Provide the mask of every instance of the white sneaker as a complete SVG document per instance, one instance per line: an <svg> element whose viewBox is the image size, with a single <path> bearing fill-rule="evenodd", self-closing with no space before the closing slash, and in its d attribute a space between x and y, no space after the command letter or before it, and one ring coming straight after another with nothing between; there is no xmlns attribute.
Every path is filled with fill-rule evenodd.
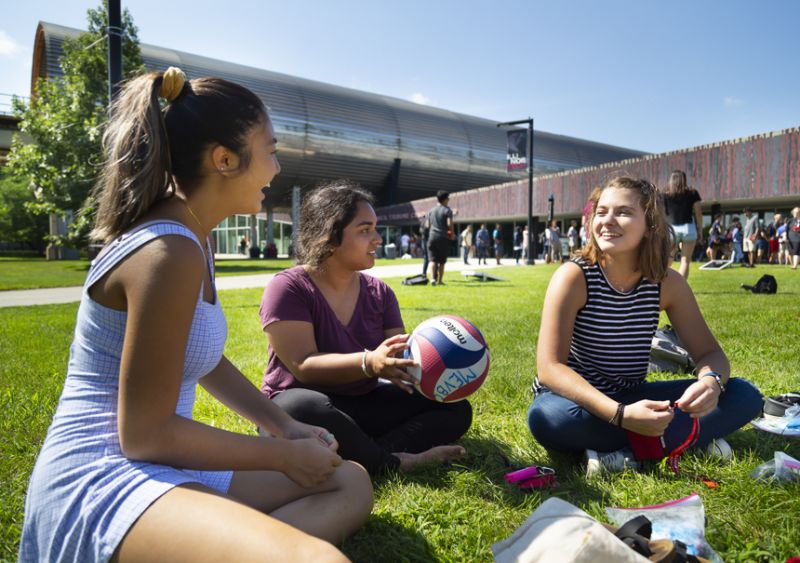
<svg viewBox="0 0 800 563"><path fill-rule="evenodd" d="M599 474L603 471L616 472L621 472L627 470L638 470L639 464L634 458L632 451L626 448L615 451L606 453L598 452L594 450L587 449L585 453L587 463L586 472L586 477L591 478Z"/></svg>
<svg viewBox="0 0 800 563"><path fill-rule="evenodd" d="M726 462L732 458L732 449L726 440L722 438L718 438L712 440L709 444L699 450L708 457L715 458Z"/></svg>

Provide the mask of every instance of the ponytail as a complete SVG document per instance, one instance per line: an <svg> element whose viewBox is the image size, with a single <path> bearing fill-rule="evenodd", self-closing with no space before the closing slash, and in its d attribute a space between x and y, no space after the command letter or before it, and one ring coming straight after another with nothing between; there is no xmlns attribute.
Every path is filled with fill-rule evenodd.
<svg viewBox="0 0 800 563"><path fill-rule="evenodd" d="M93 194L97 202L97 219L91 238L107 241L119 235L144 214L157 201L167 194L172 182L168 139L158 95L164 80L163 73L151 73L135 78L126 84L111 108L112 118L103 136L103 144L106 161Z"/></svg>
<svg viewBox="0 0 800 563"><path fill-rule="evenodd" d="M260 99L248 89L218 78L203 78L187 81L179 69L171 67L164 72L152 72L135 78L126 83L111 108L112 117L103 136L105 164L92 194L97 203L96 223L90 237L108 242L122 233L149 211L156 202L174 194L176 182L184 190L190 190L201 176L203 155L209 146L221 145L238 154L243 170L249 165L250 157L246 143L247 135L254 126L267 120L266 110ZM168 102L163 109L159 97Z"/></svg>

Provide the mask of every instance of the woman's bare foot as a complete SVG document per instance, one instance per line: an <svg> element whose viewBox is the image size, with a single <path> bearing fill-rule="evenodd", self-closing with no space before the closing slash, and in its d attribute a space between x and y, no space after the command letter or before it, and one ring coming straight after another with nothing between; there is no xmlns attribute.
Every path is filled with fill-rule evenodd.
<svg viewBox="0 0 800 563"><path fill-rule="evenodd" d="M443 446L437 446L420 453L395 452L393 455L400 459L400 471L405 472L414 471L419 465L438 463L444 463L460 457L466 454L466 450L462 446L447 445Z"/></svg>

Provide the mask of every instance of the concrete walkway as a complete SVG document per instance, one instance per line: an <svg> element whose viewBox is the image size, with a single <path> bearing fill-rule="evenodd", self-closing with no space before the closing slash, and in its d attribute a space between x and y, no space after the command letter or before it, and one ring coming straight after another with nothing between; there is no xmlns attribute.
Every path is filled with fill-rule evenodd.
<svg viewBox="0 0 800 563"><path fill-rule="evenodd" d="M40 305L77 302L81 299L82 286L69 287L0 291L0 307L6 307ZM256 274L254 275L230 276L217 277L216 282L217 290L263 288L274 274ZM421 262L415 262L404 264L402 259L397 259L398 265L378 266L364 272L378 278L407 277L421 273ZM465 265L460 259L452 258L448 261L446 268L446 276L456 271L471 270L485 270L499 267L492 259L488 265L477 266L474 260L469 265ZM502 266L512 266L516 263L510 257L502 260Z"/></svg>

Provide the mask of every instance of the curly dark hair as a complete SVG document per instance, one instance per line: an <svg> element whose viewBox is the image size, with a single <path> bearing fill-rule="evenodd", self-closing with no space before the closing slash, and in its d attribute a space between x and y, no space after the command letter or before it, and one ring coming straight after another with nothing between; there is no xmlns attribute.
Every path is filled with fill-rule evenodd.
<svg viewBox="0 0 800 563"><path fill-rule="evenodd" d="M304 264L317 269L342 242L344 228L355 218L359 202L364 201L370 204L374 203L373 195L356 184L348 181L336 181L319 186L306 195L301 206L295 257L297 264Z"/></svg>

